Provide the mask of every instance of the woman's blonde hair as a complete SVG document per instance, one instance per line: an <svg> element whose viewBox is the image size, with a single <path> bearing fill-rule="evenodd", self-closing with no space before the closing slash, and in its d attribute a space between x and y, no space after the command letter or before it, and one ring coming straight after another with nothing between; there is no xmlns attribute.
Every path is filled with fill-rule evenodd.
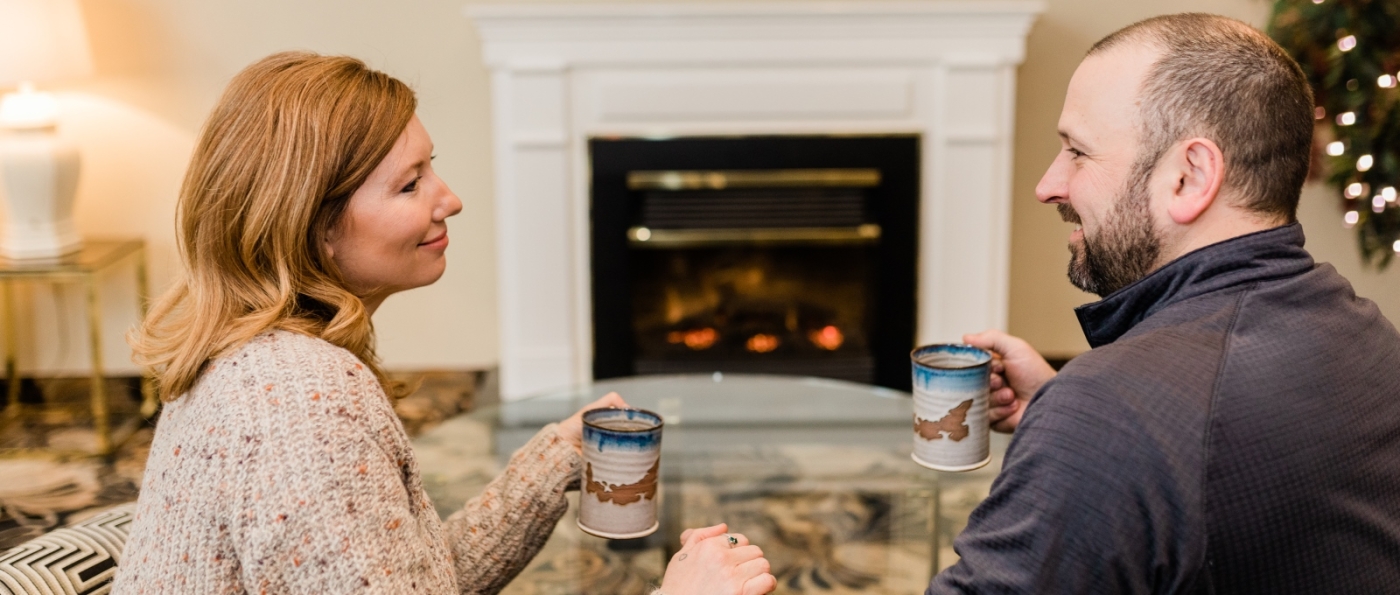
<svg viewBox="0 0 1400 595"><path fill-rule="evenodd" d="M416 112L416 96L405 84L352 58L290 51L268 56L235 76L205 124L180 191L177 216L178 243L186 272L157 302L146 319L129 337L137 363L153 369L162 400L169 402L190 390L209 361L267 330L282 329L320 338L350 351L367 365L391 394L395 392L377 363L371 319L361 300L348 290L323 241L344 211L350 197L389 152Z"/></svg>

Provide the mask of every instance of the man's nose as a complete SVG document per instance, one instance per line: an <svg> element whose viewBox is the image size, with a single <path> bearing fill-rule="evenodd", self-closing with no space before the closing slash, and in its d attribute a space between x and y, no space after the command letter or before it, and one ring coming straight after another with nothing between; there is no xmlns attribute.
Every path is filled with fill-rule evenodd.
<svg viewBox="0 0 1400 595"><path fill-rule="evenodd" d="M1047 169L1035 189L1036 196L1038 201L1049 204L1063 202L1067 197L1068 165L1061 156L1057 156Z"/></svg>

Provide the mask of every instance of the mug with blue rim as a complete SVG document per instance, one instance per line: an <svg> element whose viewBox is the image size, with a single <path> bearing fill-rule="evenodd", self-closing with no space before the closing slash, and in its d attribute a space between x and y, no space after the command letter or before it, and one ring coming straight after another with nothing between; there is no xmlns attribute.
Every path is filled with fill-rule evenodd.
<svg viewBox="0 0 1400 595"><path fill-rule="evenodd" d="M646 410L627 408L600 408L583 413L582 448L584 465L578 522L579 527L587 533L611 539L630 539L643 537L656 531L659 527L657 516L657 500L661 435L664 424L660 415Z"/></svg>
<svg viewBox="0 0 1400 595"><path fill-rule="evenodd" d="M988 351L966 344L936 344L917 348L911 352L913 380L914 435L913 460L922 466L941 471L969 471L982 467L990 461L989 424L988 416L990 371L992 356Z"/></svg>

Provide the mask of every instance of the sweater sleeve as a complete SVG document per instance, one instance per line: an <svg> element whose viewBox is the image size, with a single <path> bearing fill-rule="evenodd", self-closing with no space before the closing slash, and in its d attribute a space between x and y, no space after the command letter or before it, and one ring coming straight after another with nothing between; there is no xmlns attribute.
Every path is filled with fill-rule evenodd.
<svg viewBox="0 0 1400 595"><path fill-rule="evenodd" d="M523 447L512 456L507 467L484 491L447 519L445 529L446 544L452 552L460 591L473 594L492 594L500 592L542 548L568 507L565 491L578 483L582 464L579 452L557 435L557 424L550 424L540 431Z"/></svg>

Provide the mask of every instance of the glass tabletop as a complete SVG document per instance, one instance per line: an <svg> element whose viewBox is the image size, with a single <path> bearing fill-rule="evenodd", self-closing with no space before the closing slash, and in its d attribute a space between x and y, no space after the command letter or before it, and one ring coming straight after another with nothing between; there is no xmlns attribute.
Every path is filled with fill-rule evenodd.
<svg viewBox="0 0 1400 595"><path fill-rule="evenodd" d="M75 252L52 258L35 258L14 260L0 256L0 278L87 274L101 270L144 248L144 241L139 239L89 239Z"/></svg>
<svg viewBox="0 0 1400 595"><path fill-rule="evenodd" d="M986 496L1010 437L993 434L991 465L969 473L943 473L921 467L912 462L912 405L908 393L853 383L804 377L718 375L644 376L606 381L477 410L446 422L414 440L427 491L444 517L484 489L510 456L544 425L564 418L608 392L618 392L632 405L664 416L659 502L661 530L641 540L612 541L586 535L576 525L577 493L571 493L571 508L543 550L504 594L644 594L658 581L683 529L725 522L763 548L779 581L778 593L922 593L933 573L957 561L951 545L973 508Z"/></svg>

